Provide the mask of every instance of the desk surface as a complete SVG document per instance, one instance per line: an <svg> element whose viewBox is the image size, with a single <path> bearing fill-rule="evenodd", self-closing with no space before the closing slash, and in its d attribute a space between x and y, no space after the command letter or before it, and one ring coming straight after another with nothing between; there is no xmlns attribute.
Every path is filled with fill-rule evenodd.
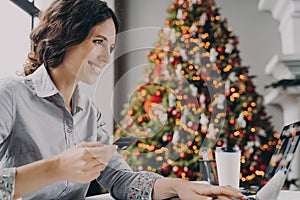
<svg viewBox="0 0 300 200"><path fill-rule="evenodd" d="M300 199L300 191L289 191L283 190L282 192L281 190L278 200L285 200L289 199L290 200ZM104 195L100 195L91 197L87 197L86 200L113 200L113 198L108 194L102 194Z"/></svg>

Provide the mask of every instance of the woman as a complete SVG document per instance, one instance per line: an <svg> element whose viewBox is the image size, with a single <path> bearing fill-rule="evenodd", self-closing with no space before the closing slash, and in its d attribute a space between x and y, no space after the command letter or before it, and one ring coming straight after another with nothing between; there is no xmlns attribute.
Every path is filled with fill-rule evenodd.
<svg viewBox="0 0 300 200"><path fill-rule="evenodd" d="M233 198L246 199L241 193L229 186L221 187L193 183L179 179L164 178L154 173L148 172L132 172L129 167L116 151L116 146L111 145L113 135L104 131L101 116L93 102L83 96L76 85L81 81L90 84L95 83L102 70L109 62L110 54L113 49L118 31L118 22L114 13L104 2L97 0L55 0L47 10L40 23L31 34L33 51L28 55L28 62L25 67L23 77L2 80L0 84L0 111L1 115L0 124L0 151L2 168L1 177L2 182L7 183L0 190L7 195L1 199L19 198L26 199L84 199L90 182L95 179L103 186L108 189L113 197L117 199L163 199L178 196L182 199L206 199L217 196L220 200Z"/></svg>

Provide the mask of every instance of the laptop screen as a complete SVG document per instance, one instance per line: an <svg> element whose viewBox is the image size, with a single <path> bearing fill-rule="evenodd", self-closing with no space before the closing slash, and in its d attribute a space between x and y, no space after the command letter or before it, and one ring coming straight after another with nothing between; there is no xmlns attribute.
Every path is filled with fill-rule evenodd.
<svg viewBox="0 0 300 200"><path fill-rule="evenodd" d="M298 145L300 136L300 121L294 123L284 126L277 145L274 153L270 160L269 165L267 168L265 175L262 180L259 189L263 187L274 175L280 171L284 173L285 177L285 179L290 168L291 163L294 157L296 149Z"/></svg>

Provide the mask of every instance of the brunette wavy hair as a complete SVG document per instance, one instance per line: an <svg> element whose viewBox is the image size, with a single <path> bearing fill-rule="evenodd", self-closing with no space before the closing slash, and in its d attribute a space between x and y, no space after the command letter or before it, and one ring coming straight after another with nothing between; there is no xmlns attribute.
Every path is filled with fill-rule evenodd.
<svg viewBox="0 0 300 200"><path fill-rule="evenodd" d="M59 66L58 65L62 62L67 49L84 41L88 35L92 27L110 18L113 19L116 29L117 34L119 30L119 21L112 9L107 6L107 3L99 0L55 0L45 12L42 16L39 25L31 32L30 37L32 44L32 51L28 55L27 61L24 67L24 75L26 76L34 72L39 67L44 64L46 68Z"/></svg>

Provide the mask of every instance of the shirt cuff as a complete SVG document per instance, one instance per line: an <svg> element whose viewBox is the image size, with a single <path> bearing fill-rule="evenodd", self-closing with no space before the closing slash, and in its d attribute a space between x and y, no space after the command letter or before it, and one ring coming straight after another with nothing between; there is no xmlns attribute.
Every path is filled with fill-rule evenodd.
<svg viewBox="0 0 300 200"><path fill-rule="evenodd" d="M127 195L127 199L132 200L140 199L141 200L148 200L152 199L152 192L156 179L161 178L163 177L159 175L151 172L142 172L133 182L130 187Z"/></svg>
<svg viewBox="0 0 300 200"><path fill-rule="evenodd" d="M16 170L16 168L3 168L5 169L0 169L0 199L7 200L11 200L13 199L15 182Z"/></svg>

